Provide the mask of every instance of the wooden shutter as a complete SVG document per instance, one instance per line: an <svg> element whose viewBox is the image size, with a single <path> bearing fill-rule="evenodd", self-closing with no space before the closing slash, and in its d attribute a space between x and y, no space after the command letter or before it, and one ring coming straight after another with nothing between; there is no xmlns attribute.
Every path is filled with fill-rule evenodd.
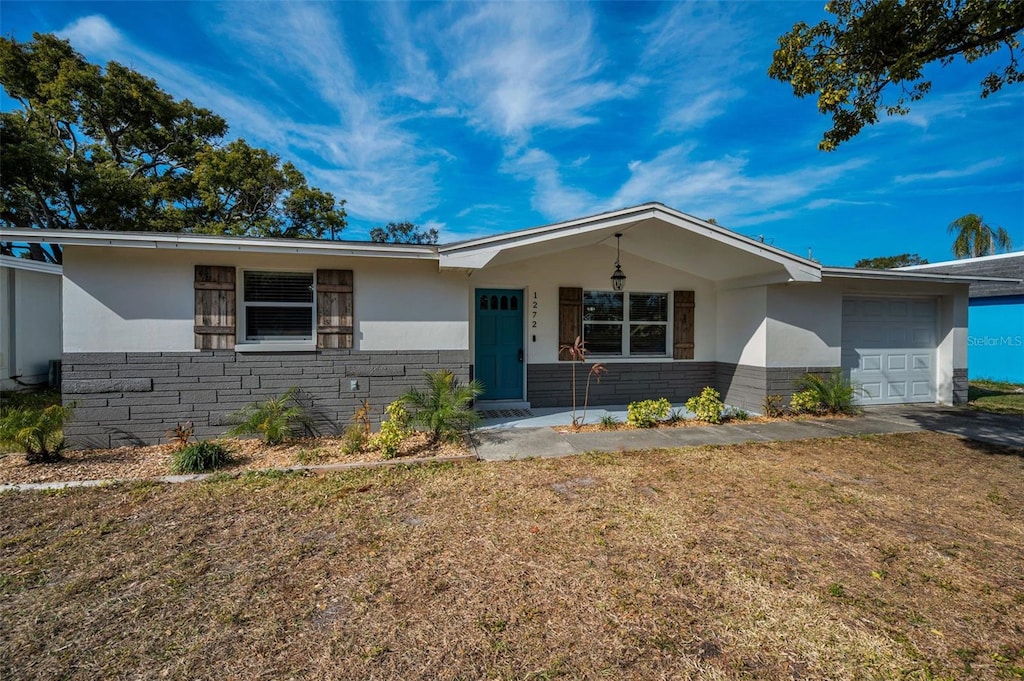
<svg viewBox="0 0 1024 681"><path fill-rule="evenodd" d="M577 337L582 336L583 288L559 287L559 347L574 344ZM559 351L558 356L559 361L570 361L571 357L569 353Z"/></svg>
<svg viewBox="0 0 1024 681"><path fill-rule="evenodd" d="M349 270L331 270L319 269L317 273L317 348L353 348L353 272Z"/></svg>
<svg viewBox="0 0 1024 681"><path fill-rule="evenodd" d="M195 300L194 332L196 349L233 349L236 342L236 271L234 267L196 265L194 282Z"/></svg>
<svg viewBox="0 0 1024 681"><path fill-rule="evenodd" d="M693 291L674 291L673 296L674 313L673 324L673 359L694 359L694 323L695 295Z"/></svg>

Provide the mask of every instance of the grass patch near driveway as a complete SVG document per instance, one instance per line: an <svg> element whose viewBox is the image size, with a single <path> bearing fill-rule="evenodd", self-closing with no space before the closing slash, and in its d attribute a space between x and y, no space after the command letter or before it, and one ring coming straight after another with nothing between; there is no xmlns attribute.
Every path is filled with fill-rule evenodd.
<svg viewBox="0 0 1024 681"><path fill-rule="evenodd" d="M11 678L346 678L442 679L659 678L1017 678L1024 673L1024 456L945 435L914 434L579 456L562 459L366 471L322 477L258 474L192 485L144 485L0 495L0 668Z"/></svg>
<svg viewBox="0 0 1024 681"><path fill-rule="evenodd" d="M1001 414L1019 414L1024 415L1024 385L983 379L969 381L969 406L977 410Z"/></svg>

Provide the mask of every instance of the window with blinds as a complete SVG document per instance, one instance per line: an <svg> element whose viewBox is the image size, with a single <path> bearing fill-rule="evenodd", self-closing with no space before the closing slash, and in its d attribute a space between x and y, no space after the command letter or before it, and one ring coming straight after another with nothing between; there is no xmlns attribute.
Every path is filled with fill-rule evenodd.
<svg viewBox="0 0 1024 681"><path fill-rule="evenodd" d="M594 355L646 356L663 356L667 355L668 297L667 293L628 293L601 291L583 291L583 337L588 351Z"/></svg>
<svg viewBox="0 0 1024 681"><path fill-rule="evenodd" d="M245 271L243 279L243 304L245 341L271 341L280 340L297 341L313 339L314 319L314 285L312 273L285 272Z"/></svg>

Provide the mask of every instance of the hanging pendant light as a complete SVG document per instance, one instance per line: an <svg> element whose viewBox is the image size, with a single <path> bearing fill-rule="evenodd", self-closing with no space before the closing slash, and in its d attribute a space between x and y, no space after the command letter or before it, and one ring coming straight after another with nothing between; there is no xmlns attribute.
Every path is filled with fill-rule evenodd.
<svg viewBox="0 0 1024 681"><path fill-rule="evenodd" d="M615 236L617 240L617 252L615 264L615 269L611 277L612 288L616 291L621 291L623 290L626 277L621 268L619 260L620 258L620 241L622 234L618 232Z"/></svg>

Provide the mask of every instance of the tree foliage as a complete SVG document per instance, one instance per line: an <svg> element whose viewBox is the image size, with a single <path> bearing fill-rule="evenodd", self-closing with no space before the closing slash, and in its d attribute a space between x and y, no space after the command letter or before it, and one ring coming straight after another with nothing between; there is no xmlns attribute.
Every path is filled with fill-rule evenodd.
<svg viewBox="0 0 1024 681"><path fill-rule="evenodd" d="M917 254L904 253L898 255L869 258L862 259L857 261L854 266L856 268L879 269L889 269L908 266L928 264L928 260L922 258Z"/></svg>
<svg viewBox="0 0 1024 681"><path fill-rule="evenodd" d="M317 238L345 227L344 201L309 185L297 169L266 150L251 147L242 139L225 142L229 126L221 117L186 100L177 101L151 79L114 61L103 67L87 62L69 43L48 34L36 34L28 43L0 37L0 80L6 92L21 107L0 114L0 161L3 180L0 195L0 222L9 227L187 232L240 235Z"/></svg>
<svg viewBox="0 0 1024 681"><path fill-rule="evenodd" d="M427 229L422 229L417 225L407 221L399 223L392 222L383 227L377 227L370 230L371 241L381 243L428 244L437 244L439 237L438 230L433 228Z"/></svg>
<svg viewBox="0 0 1024 681"><path fill-rule="evenodd" d="M983 98L1000 89L1004 84L1022 82L1024 75L1018 68L1016 51L1024 24L1024 0L830 0L825 9L836 18L811 26L801 21L781 37L768 73L774 79L790 83L796 96L816 95L819 112L832 116L832 128L825 133L818 148L829 151L858 134L864 126L874 124L882 111L889 115L903 115L909 111L908 103L920 100L929 90L932 83L923 77L923 68L934 61L947 66L959 55L971 63L1006 46L1009 54L1002 69L989 73L981 82ZM886 102L882 97L887 90L896 90L895 98Z"/></svg>
<svg viewBox="0 0 1024 681"><path fill-rule="evenodd" d="M948 234L955 234L952 250L955 258L981 257L1011 250L1013 246L1011 238L1005 229L1001 227L992 227L985 223L981 216L973 213L962 216L948 225Z"/></svg>

